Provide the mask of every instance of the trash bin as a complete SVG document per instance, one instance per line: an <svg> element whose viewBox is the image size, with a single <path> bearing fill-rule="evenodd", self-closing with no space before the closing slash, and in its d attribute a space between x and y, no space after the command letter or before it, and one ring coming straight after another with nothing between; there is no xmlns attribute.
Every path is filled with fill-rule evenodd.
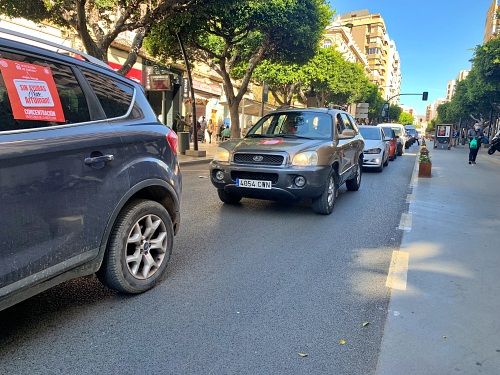
<svg viewBox="0 0 500 375"><path fill-rule="evenodd" d="M179 152L184 155L186 151L190 149L189 138L189 132L180 132L178 133L179 147Z"/></svg>

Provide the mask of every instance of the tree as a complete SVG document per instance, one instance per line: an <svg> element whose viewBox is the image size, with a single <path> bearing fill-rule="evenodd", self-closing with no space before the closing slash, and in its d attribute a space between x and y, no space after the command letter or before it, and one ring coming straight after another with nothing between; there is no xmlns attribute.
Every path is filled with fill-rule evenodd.
<svg viewBox="0 0 500 375"><path fill-rule="evenodd" d="M184 41L188 55L192 60L204 63L221 76L226 97L228 102L231 121L231 137L239 137L240 131L238 107L246 91L254 70L263 60L303 63L313 57L323 33L333 14L323 0L203 0L203 6L190 7L188 11L156 26L145 44L152 54L166 59L178 56L177 45L177 35ZM237 86L232 82L237 79Z"/></svg>
<svg viewBox="0 0 500 375"><path fill-rule="evenodd" d="M357 98L358 102L368 103L369 107L368 111L369 123L373 123L377 122L383 106L385 102L380 91L379 90L377 85L369 82L362 91L359 97Z"/></svg>
<svg viewBox="0 0 500 375"><path fill-rule="evenodd" d="M310 90L314 95L318 107L322 107L328 104L332 104L345 105L351 103L355 98L360 96L363 88L368 84L368 80L361 66L344 59L342 53L331 47L329 48L321 48L313 58L303 67L303 86L299 92L303 101L307 103L307 99L303 89L304 87Z"/></svg>
<svg viewBox="0 0 500 375"><path fill-rule="evenodd" d="M294 93L299 94L303 104L307 102L306 92L313 88L317 107L322 107L328 104L335 104L344 105L352 103L354 99L359 97L369 81L360 65L345 60L340 52L332 48L320 48L312 59L305 64L284 64L280 62L274 63L266 60L256 68L253 77L260 82L266 82L279 104L290 104Z"/></svg>
<svg viewBox="0 0 500 375"><path fill-rule="evenodd" d="M403 125L412 125L414 121L414 117L410 113L404 112L402 111L399 116L398 120L398 124L399 123Z"/></svg>
<svg viewBox="0 0 500 375"><path fill-rule="evenodd" d="M399 122L400 117L402 113L402 109L397 105L391 104L389 107L389 122L395 121Z"/></svg>
<svg viewBox="0 0 500 375"><path fill-rule="evenodd" d="M253 80L259 83L267 82L269 90L279 105L291 105L294 96L304 81L303 72L300 65L296 64L286 64L278 62L274 63L269 60L264 60L256 67L252 76Z"/></svg>
<svg viewBox="0 0 500 375"><path fill-rule="evenodd" d="M497 38L490 41L481 46L477 46L472 60L473 66L469 74L466 79L458 83L456 91L449 106L439 107L438 110L439 120L449 120L445 122L458 122L464 119L477 121L482 123L490 114L496 103L500 103L500 39Z"/></svg>
<svg viewBox="0 0 500 375"><path fill-rule="evenodd" d="M173 14L186 11L190 5L199 0L45 0L32 0L28 1L10 0L0 0L0 13L10 17L21 17L37 23L46 21L71 30L79 36L87 53L105 62L108 61L107 54L110 46L120 33L133 30L135 33L127 59L119 71L123 75L127 74L135 63L144 38L149 32L152 26L167 19Z"/></svg>

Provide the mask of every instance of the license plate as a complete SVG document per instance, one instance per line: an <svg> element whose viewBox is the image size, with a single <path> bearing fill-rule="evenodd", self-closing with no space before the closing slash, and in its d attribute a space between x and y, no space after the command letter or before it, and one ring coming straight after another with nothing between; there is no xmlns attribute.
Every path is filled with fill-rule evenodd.
<svg viewBox="0 0 500 375"><path fill-rule="evenodd" d="M262 189L271 189L271 185L272 185L271 181L252 180L246 179L237 179L235 184L239 187L251 188Z"/></svg>

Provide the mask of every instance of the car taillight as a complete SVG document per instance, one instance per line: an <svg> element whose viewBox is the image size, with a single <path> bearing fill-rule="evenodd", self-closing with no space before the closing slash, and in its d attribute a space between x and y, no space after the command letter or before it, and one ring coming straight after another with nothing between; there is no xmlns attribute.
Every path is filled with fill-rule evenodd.
<svg viewBox="0 0 500 375"><path fill-rule="evenodd" d="M174 131L172 130L170 130L166 136L166 138L172 150L175 154L177 153L178 141L178 137Z"/></svg>

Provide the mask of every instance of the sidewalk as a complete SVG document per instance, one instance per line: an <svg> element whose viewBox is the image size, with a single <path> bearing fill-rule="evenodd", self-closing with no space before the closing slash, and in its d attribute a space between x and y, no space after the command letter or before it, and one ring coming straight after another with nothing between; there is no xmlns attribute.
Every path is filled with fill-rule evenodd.
<svg viewBox="0 0 500 375"><path fill-rule="evenodd" d="M192 156L188 156L178 153L178 158L180 166L181 165L203 163L209 163L213 158L217 150L218 144L215 140L212 140L212 143L204 142L198 142L198 151L205 151L207 155L202 157ZM190 143L190 150L194 150L194 143Z"/></svg>
<svg viewBox="0 0 500 375"><path fill-rule="evenodd" d="M393 286L376 375L420 375L479 374L498 375L500 371L500 282L500 247L499 243L500 225L500 154L488 155L486 147L480 149L476 165L468 165L468 146L457 146L450 150L430 149L432 164L432 178L417 178L417 161L411 182L412 192L408 195L410 225L405 227L401 247L391 263L391 269L395 260L403 259L399 280Z"/></svg>

